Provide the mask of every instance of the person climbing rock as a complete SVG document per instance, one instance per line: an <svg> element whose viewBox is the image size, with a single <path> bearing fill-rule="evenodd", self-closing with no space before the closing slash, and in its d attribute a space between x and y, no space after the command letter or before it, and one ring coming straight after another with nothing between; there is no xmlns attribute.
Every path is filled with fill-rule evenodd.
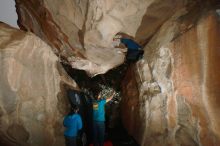
<svg viewBox="0 0 220 146"><path fill-rule="evenodd" d="M144 51L142 47L136 42L135 42L133 38L129 36L124 34L125 33L118 33L113 39L114 42L115 40L114 46L117 47L124 49L122 51L122 52L126 52L125 50L125 46L127 49L126 60L129 62L133 62L137 61L143 57Z"/></svg>
<svg viewBox="0 0 220 146"><path fill-rule="evenodd" d="M92 101L93 111L93 140L94 146L104 146L105 130L105 104L110 101L113 97L115 93L115 92L109 97L106 98L101 95L100 89L96 89L94 92L94 97L96 98Z"/></svg>
<svg viewBox="0 0 220 146"><path fill-rule="evenodd" d="M66 146L77 146L77 136L78 132L82 129L82 121L81 116L78 114L79 108L75 105L74 104L71 108L71 110L69 114L64 117L63 124L66 129L65 128L64 134Z"/></svg>

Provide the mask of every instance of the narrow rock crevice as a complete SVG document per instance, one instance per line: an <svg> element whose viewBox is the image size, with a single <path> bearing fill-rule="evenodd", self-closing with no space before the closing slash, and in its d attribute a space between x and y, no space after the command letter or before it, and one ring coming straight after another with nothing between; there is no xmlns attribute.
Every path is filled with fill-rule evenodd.
<svg viewBox="0 0 220 146"><path fill-rule="evenodd" d="M93 131L90 131L89 126L92 122L89 123L91 116L87 115L91 112L92 109L89 109L89 103L82 100L88 100L94 98L93 95L93 90L96 86L100 86L101 84L102 89L106 90L108 92L108 88L114 88L112 89L116 91L116 96L114 97L113 98L111 102L107 104L105 108L106 108L106 140L111 140L114 145L127 146L138 146L137 142L132 137L132 136L128 134L126 130L125 130L120 117L121 117L121 111L120 113L121 107L121 99L123 98L121 92L121 83L129 67L129 65L125 63L126 64L124 64L109 71L106 74L98 75L94 77L89 77L85 71L71 68L71 66L64 64L63 65L68 74L74 79L78 85L79 86L82 97L82 99L81 99L83 103L81 106L82 112L81 110L81 115L84 116L83 118L85 122L85 127L86 127L85 131L87 135L88 139L90 143L92 142L91 137L92 137L91 132Z"/></svg>

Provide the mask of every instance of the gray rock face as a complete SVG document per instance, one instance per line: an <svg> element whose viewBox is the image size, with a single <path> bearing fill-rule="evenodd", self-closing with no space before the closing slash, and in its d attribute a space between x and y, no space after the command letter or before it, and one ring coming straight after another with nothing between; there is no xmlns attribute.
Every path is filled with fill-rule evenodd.
<svg viewBox="0 0 220 146"><path fill-rule="evenodd" d="M0 81L0 133L0 145L7 145L16 146L20 145L25 146L43 146L50 145L59 146L64 145L62 122L63 117L67 110L67 100L62 90L62 85L67 84L73 88L77 87L76 83L68 77L58 63L58 59L50 47L32 33L26 33L22 31L14 29L0 22L0 68L1 72ZM62 106L63 111L58 109Z"/></svg>

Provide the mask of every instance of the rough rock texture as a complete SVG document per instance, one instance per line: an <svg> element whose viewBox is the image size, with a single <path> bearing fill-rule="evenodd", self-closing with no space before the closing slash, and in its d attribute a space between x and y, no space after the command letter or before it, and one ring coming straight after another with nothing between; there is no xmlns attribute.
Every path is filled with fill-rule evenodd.
<svg viewBox="0 0 220 146"><path fill-rule="evenodd" d="M145 45L145 49L144 59L130 66L123 82L122 117L124 125L132 136L143 146L216 146L220 145L219 127L220 123L218 118L219 112L219 73L218 69L219 63L219 44L217 39L219 38L219 10L210 12L208 10L220 6L218 0L110 0L16 0L16 4L19 15L19 23L21 28L32 32L36 34L50 45L57 56L74 68L85 70L91 76L98 74L104 73L110 69L122 63L124 59L124 55L119 48L113 48L112 39L117 32L123 32L134 37L140 44ZM7 133L12 133L13 129L23 129L16 125L11 125L11 130ZM28 136L24 136L18 139L27 139Z"/></svg>
<svg viewBox="0 0 220 146"><path fill-rule="evenodd" d="M219 64L219 53L220 54L218 37L220 37L220 16L217 9L210 12L202 11L195 13L198 17L194 17L193 14L187 15L181 10L167 21L154 36L145 48L145 55L144 59L140 61L129 70L123 83L123 91L124 97L122 100L122 112L123 122L130 134L134 136L137 141L143 146L202 146L216 146L220 145L220 102L218 96L220 95Z"/></svg>
<svg viewBox="0 0 220 146"><path fill-rule="evenodd" d="M1 73L0 78L0 145L5 146L46 146L51 145L56 146L60 146L64 145L63 130L62 122L64 114L66 114L67 108L67 100L63 93L64 87L66 84L71 87L76 88L76 84L66 74L58 62L58 58L53 52L51 48L40 39L33 34L14 29L5 24L0 23L0 69Z"/></svg>
<svg viewBox="0 0 220 146"><path fill-rule="evenodd" d="M75 68L86 70L90 76L103 73L116 66L123 63L125 54L121 53L120 49L114 48L112 45L112 40L116 33L121 32L127 33L127 34L137 38L138 41L144 44L162 24L167 19L173 14L173 12L186 4L183 0L103 0L27 0L16 0L16 4L19 17L19 24L21 28L34 32L53 47L55 53L61 57Z"/></svg>

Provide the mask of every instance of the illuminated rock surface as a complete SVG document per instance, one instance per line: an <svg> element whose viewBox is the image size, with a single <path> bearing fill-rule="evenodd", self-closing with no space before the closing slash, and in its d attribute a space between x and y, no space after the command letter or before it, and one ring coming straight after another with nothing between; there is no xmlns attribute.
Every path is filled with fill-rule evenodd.
<svg viewBox="0 0 220 146"><path fill-rule="evenodd" d="M197 25L193 26L175 39L174 37L182 31L179 26L184 25L176 22L174 17L164 24L152 40L148 44L145 48L145 58L139 62L128 71L123 83L124 98L122 100L122 113L123 122L128 130L142 146L162 146L167 145L180 146L194 146L198 145L209 146L213 146L220 145L220 121L219 117L220 103L218 98L220 94L219 65L219 56L220 52L219 47L220 27L219 16L214 10L199 17Z"/></svg>
<svg viewBox="0 0 220 146"><path fill-rule="evenodd" d="M120 49L113 48L112 44L112 40L116 33L123 32L128 34L137 38L137 40L143 44L151 37L164 21L172 15L175 10L183 6L185 4L180 0L170 0L166 1L160 0L128 0L124 1L120 0L55 0L16 0L19 18L20 27L33 32L53 47L54 52L72 65L72 67L84 70L91 76L104 73L113 68L123 63L125 54L120 51Z"/></svg>
<svg viewBox="0 0 220 146"><path fill-rule="evenodd" d="M124 126L141 146L220 146L220 108L219 94L220 89L219 50L220 26L219 5L216 0L109 0L15 0L19 17L19 24L21 29L31 31L27 33L11 29L2 24L0 33L1 65L0 101L1 129L0 137L5 141L10 141L19 145L48 146L46 145L60 146L64 145L62 126L62 118L66 110L63 89L60 85L64 82L76 87L72 80L67 79L57 62L60 59L74 68L84 70L91 76L102 74L123 63L125 54L118 48L114 48L112 40L116 33L123 32L135 38L144 48L145 53L143 59L129 66L122 84L123 97L121 104L121 115ZM44 43L30 32L35 34L48 44Z"/></svg>
<svg viewBox="0 0 220 146"><path fill-rule="evenodd" d="M66 74L59 63L57 56L53 53L51 48L40 39L33 34L14 29L5 24L0 23L0 68L1 72L0 81L0 130L0 145L8 146L16 146L20 145L25 146L33 145L31 146L64 145L62 121L63 117L67 110L67 102L63 92L63 85L66 84L75 88L77 87L75 83Z"/></svg>

